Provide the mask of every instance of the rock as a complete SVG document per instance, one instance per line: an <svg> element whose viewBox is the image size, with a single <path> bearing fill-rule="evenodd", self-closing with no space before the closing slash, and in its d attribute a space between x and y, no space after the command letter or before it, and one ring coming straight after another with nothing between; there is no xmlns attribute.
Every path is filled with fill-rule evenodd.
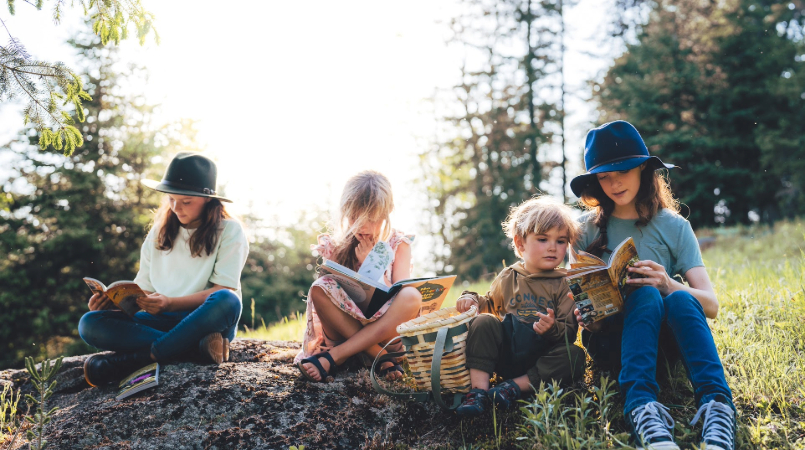
<svg viewBox="0 0 805 450"><path fill-rule="evenodd" d="M88 355L66 358L57 378L57 393L49 399L48 407L60 407L45 430L49 449L287 449L292 445L305 445L307 449L443 447L474 441L479 434L491 435L492 420L487 417L463 423L453 414L441 411L436 405L398 402L376 393L372 388L366 369L338 371L334 382L326 384L306 382L302 379L292 361L299 348L299 343L237 339L231 345L231 361L218 366L186 362L162 366L159 386L116 402L114 386L91 388L83 379L83 362ZM24 370L0 371L0 384L9 383L26 393L33 389ZM17 448L27 447L18 442Z"/></svg>

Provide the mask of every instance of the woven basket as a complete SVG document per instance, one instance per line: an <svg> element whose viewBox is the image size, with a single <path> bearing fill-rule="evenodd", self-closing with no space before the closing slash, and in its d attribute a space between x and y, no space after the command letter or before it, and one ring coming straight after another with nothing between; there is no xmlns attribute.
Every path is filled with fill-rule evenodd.
<svg viewBox="0 0 805 450"><path fill-rule="evenodd" d="M440 384L442 392L465 393L471 389L469 371L466 367L466 350L467 328L466 324L476 315L476 308L473 304L470 310L460 314L455 307L442 309L411 320L398 326L397 330L406 349L406 356L418 389L430 389L432 385L431 374L436 336L440 328L448 327L448 334L452 339L452 347L447 343L441 356Z"/></svg>
<svg viewBox="0 0 805 450"><path fill-rule="evenodd" d="M402 354L390 354L376 359L371 371L372 384L378 392L397 398L422 401L432 400L446 409L455 409L460 403L462 394L468 392L471 387L469 372L466 366L466 342L468 330L468 323L476 314L476 307L472 306L467 312L459 313L455 307L442 309L411 320L398 326L397 331L400 335L397 339L401 339L406 349L404 353L415 382L417 392L397 393L389 391L379 385L374 376L375 367L381 360ZM445 404L441 396L442 393L453 393L453 407ZM435 380L433 374L437 374Z"/></svg>

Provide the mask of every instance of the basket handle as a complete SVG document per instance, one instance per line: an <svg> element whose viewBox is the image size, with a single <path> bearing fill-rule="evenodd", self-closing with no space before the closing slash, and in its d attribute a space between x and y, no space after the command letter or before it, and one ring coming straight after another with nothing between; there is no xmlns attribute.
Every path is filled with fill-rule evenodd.
<svg viewBox="0 0 805 450"><path fill-rule="evenodd" d="M378 382L376 378L376 373L375 369L378 363L381 363L387 361L392 361L394 357L403 356L406 352L397 352L387 353L381 356L381 351L376 356L370 370L370 378L372 385L376 391L380 393L396 399L407 400L412 400L420 402L427 402L430 397L430 392L413 392L403 393L390 391L382 387ZM388 342L383 348L384 351L389 345L402 338L399 335Z"/></svg>
<svg viewBox="0 0 805 450"><path fill-rule="evenodd" d="M453 349L453 343L452 336L447 336L450 328L446 326L438 329L436 337L431 369L431 385L434 402L444 409L449 410L455 410L461 403L463 396L462 392L453 394L453 402L451 406L447 406L442 399L440 381L441 361L446 342L449 338L447 345L448 349Z"/></svg>

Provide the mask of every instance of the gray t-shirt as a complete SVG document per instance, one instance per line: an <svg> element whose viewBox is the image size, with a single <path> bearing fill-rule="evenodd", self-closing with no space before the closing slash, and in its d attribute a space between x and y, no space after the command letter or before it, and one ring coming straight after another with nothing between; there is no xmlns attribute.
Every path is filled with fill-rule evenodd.
<svg viewBox="0 0 805 450"><path fill-rule="evenodd" d="M641 260L650 260L658 263L664 267L670 276L678 274L683 276L690 268L704 266L698 242L690 224L685 218L667 209L661 209L653 219L644 227L639 228L635 225L636 219L620 219L610 216L607 227L608 249L613 249L628 237L632 236ZM599 231L593 222L595 216L594 212L589 212L582 215L579 219L581 223L581 235L573 247L577 250L584 250L598 237ZM607 261L611 252L605 252L601 259Z"/></svg>

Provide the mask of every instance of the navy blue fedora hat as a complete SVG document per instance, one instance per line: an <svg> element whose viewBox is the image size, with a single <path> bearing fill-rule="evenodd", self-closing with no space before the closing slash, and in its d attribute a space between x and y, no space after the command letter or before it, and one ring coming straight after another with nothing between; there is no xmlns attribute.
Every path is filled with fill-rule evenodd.
<svg viewBox="0 0 805 450"><path fill-rule="evenodd" d="M665 164L658 157L650 155L642 138L635 127L626 121L615 121L600 126L589 131L586 137L584 159L587 172L574 178L570 183L571 189L578 198L593 179L597 173L630 170L646 162L647 168L652 170L676 168L673 164Z"/></svg>

